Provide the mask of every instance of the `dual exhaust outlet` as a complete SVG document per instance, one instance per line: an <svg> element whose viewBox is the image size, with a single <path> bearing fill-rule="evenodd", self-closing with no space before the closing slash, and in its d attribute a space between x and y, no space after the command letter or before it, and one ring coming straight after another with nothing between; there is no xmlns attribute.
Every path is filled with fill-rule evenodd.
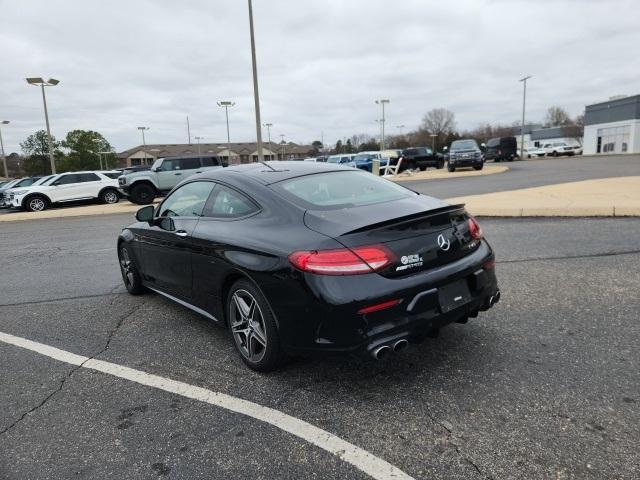
<svg viewBox="0 0 640 480"><path fill-rule="evenodd" d="M378 361L392 352L399 352L408 346L408 341L405 339L401 339L396 341L392 344L385 344L380 346L376 348L372 351L372 356Z"/></svg>

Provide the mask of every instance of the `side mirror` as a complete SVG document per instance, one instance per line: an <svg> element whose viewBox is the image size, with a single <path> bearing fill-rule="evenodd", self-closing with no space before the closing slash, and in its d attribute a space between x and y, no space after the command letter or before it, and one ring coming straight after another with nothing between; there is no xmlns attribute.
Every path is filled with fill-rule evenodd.
<svg viewBox="0 0 640 480"><path fill-rule="evenodd" d="M154 210L155 208L152 204L147 206L143 207L136 212L136 219L141 222L145 222L152 223L154 216Z"/></svg>

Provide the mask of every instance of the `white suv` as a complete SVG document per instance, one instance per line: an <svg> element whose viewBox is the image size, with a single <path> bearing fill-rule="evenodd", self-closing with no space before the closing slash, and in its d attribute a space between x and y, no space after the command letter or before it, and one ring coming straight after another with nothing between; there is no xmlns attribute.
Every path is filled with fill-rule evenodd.
<svg viewBox="0 0 640 480"><path fill-rule="evenodd" d="M41 184L22 188L13 189L10 193L10 200L11 206L21 208L30 211L43 211L52 204L84 200L98 200L103 203L113 204L119 202L118 183L117 178L113 178L119 172L86 171L88 172L73 172L54 175Z"/></svg>

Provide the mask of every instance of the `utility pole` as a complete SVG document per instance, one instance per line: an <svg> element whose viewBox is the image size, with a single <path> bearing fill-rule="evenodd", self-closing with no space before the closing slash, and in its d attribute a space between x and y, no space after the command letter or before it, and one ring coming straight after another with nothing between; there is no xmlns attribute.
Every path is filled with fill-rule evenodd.
<svg viewBox="0 0 640 480"><path fill-rule="evenodd" d="M45 86L55 86L59 84L59 80L51 78L47 81L40 77L26 78L28 84L41 87L44 109L47 133L48 137L48 145L51 170L52 174L56 174L55 161L53 147L53 143L51 134L46 100L45 91Z"/></svg>
<svg viewBox="0 0 640 480"><path fill-rule="evenodd" d="M262 138L261 129L260 110L259 93L257 73L256 51L255 46L255 42L253 18L252 0L248 0L251 46L252 62L253 78L254 94L255 110L256 122L257 144L258 161L261 162L264 160L263 153Z"/></svg>
<svg viewBox="0 0 640 480"><path fill-rule="evenodd" d="M188 143L190 146L191 142L190 127L190 122L188 114L186 117L187 129L188 139Z"/></svg>
<svg viewBox="0 0 640 480"><path fill-rule="evenodd" d="M518 80L523 83L523 97L522 118L521 137L520 156L520 160L524 159L524 141L525 119L526 95L526 90L527 80L533 76L530 75Z"/></svg>
<svg viewBox="0 0 640 480"><path fill-rule="evenodd" d="M381 142L380 149L382 152L385 148L385 104L391 103L389 99L381 99L375 101L376 104L380 104L382 109L381 128Z"/></svg>
<svg viewBox="0 0 640 480"><path fill-rule="evenodd" d="M285 149L286 143L284 140L285 135L283 134L278 135L281 137L281 150L282 160L285 160L286 148Z"/></svg>
<svg viewBox="0 0 640 480"><path fill-rule="evenodd" d="M144 157L143 164L146 165L147 163L147 159L146 144L145 135L144 131L149 130L149 127L140 126L136 128L141 131L142 136L143 146Z"/></svg>
<svg viewBox="0 0 640 480"><path fill-rule="evenodd" d="M217 105L225 108L226 119L227 133L227 144L228 148L227 157L228 157L227 162L230 166L231 162L230 136L229 123L228 108L235 106L235 102L229 101L217 101Z"/></svg>
<svg viewBox="0 0 640 480"><path fill-rule="evenodd" d="M4 176L7 180L8 178L8 170L7 166L6 159L3 142L1 128L0 129L0 154L2 155L2 159L4 171ZM0 125L6 125L10 123L9 121L5 120L4 120L0 122Z"/></svg>
<svg viewBox="0 0 640 480"><path fill-rule="evenodd" d="M198 156L200 157L201 155L200 140L204 138L200 136L196 136L193 138L195 138L197 142L197 146Z"/></svg>

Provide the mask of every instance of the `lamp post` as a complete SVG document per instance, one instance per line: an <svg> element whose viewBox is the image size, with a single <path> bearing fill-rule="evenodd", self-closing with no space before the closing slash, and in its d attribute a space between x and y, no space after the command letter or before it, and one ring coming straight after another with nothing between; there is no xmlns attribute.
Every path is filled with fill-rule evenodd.
<svg viewBox="0 0 640 480"><path fill-rule="evenodd" d="M200 141L204 137L198 136L193 137L196 139L197 143L197 148L199 158L201 156Z"/></svg>
<svg viewBox="0 0 640 480"><path fill-rule="evenodd" d="M268 141L270 152L271 150L271 143L270 128L274 125L271 123L266 123L263 125L267 128L268 136Z"/></svg>
<svg viewBox="0 0 640 480"><path fill-rule="evenodd" d="M59 80L51 78L47 81L40 77L25 78L28 84L41 87L44 109L47 133L48 137L48 144L50 161L51 171L52 174L56 174L55 161L54 157L52 136L51 136L47 105L46 103L45 86L55 86L60 83Z"/></svg>
<svg viewBox="0 0 640 480"><path fill-rule="evenodd" d="M405 129L405 125L397 125L396 127L399 131L399 135L402 136L403 132L402 131L404 127Z"/></svg>
<svg viewBox="0 0 640 480"><path fill-rule="evenodd" d="M382 152L385 148L385 104L391 103L389 99L381 99L375 101L376 104L380 104L382 109L381 128L381 144L380 149Z"/></svg>
<svg viewBox="0 0 640 480"><path fill-rule="evenodd" d="M257 67L253 19L252 0L248 0L250 31L253 77L254 95L256 122L257 144L258 161L261 162L264 160L263 155L262 139L260 114L259 93L257 73Z"/></svg>
<svg viewBox="0 0 640 480"><path fill-rule="evenodd" d="M141 131L142 136L143 146L144 157L143 164L146 165L147 163L147 155L146 148L145 131L150 129L149 128L149 127L140 126L136 128Z"/></svg>
<svg viewBox="0 0 640 480"><path fill-rule="evenodd" d="M436 150L435 149L435 143L436 137L439 135L435 134L430 134L430 137L432 137L432 151L435 155Z"/></svg>
<svg viewBox="0 0 640 480"><path fill-rule="evenodd" d="M188 143L190 146L191 142L190 126L190 122L188 114L186 117L187 132L188 138Z"/></svg>
<svg viewBox="0 0 640 480"><path fill-rule="evenodd" d="M283 134L278 135L281 137L281 153L282 157L281 160L285 160L286 148L286 143L284 140L285 135Z"/></svg>
<svg viewBox="0 0 640 480"><path fill-rule="evenodd" d="M235 106L235 102L227 101L217 101L217 105L225 108L226 121L227 131L228 163L231 164L231 159L230 138L229 121L228 112L228 108Z"/></svg>
<svg viewBox="0 0 640 480"><path fill-rule="evenodd" d="M101 169L102 167L102 155L111 155L112 153L112 151L101 151L97 153L100 155L101 163ZM107 170L108 170L108 157L105 157L104 164L104 169Z"/></svg>
<svg viewBox="0 0 640 480"><path fill-rule="evenodd" d="M5 153L3 143L1 128L0 129L0 153L2 156L3 165L4 171L4 175L8 180L8 170L7 166ZM6 125L10 123L9 121L5 120L4 120L0 122L0 125Z"/></svg>
<svg viewBox="0 0 640 480"><path fill-rule="evenodd" d="M523 96L522 119L521 136L520 157L521 161L524 157L524 140L525 120L525 116L526 94L526 90L527 80L533 77L530 75L518 80L523 83Z"/></svg>

